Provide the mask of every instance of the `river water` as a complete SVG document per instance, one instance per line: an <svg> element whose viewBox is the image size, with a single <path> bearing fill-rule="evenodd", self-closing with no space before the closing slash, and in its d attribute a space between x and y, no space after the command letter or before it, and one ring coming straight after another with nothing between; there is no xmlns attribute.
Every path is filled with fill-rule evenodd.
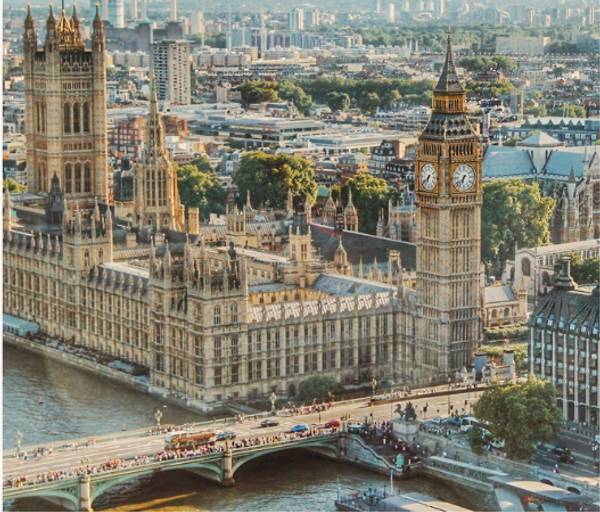
<svg viewBox="0 0 600 512"><path fill-rule="evenodd" d="M94 502L94 510L180 512L208 510L215 511L307 511L334 510L333 502L339 489L343 493L370 487L382 488L390 483L385 477L349 465L318 458L303 451L291 451L250 461L235 473L236 485L231 488L223 488L185 472L166 472L115 488ZM164 408L163 422L178 423L208 419L203 416L170 405L166 407L156 399L114 383L105 378L72 368L31 353L4 346L3 415L3 447L15 447L17 430L23 434L23 445L93 435L129 428L149 427L155 421L153 415L157 407ZM482 507L457 488L450 488L438 482L421 478L394 483L397 491L417 491L435 496L460 505L476 509ZM60 510L41 500L27 499L9 504L9 510Z"/></svg>

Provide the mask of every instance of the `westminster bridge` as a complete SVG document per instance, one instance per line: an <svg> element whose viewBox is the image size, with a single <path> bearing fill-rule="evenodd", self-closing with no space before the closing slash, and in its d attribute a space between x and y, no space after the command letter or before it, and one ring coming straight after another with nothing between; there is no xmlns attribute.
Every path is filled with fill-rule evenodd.
<svg viewBox="0 0 600 512"><path fill-rule="evenodd" d="M163 471L182 470L189 471L223 485L233 485L235 472L245 463L257 458L285 450L301 449L326 457L344 460L389 473L391 468L389 462L379 456L357 436L340 430L335 431L313 428L305 434L291 434L290 430L296 424L321 425L330 420L344 418L355 422L390 420L397 404L411 399L421 417L436 415L450 407L463 408L466 401L474 400L479 393L462 389L453 389L450 394L446 388L443 394L439 388L429 393L387 399L382 395L380 400L360 399L336 402L326 410L309 412L298 411L288 414L280 410L276 418L278 425L262 428L259 423L269 415L246 417L243 422L230 418L176 427L176 429L190 431L220 430L236 433L235 441L217 443L217 451L178 458L168 458L165 454L165 433L156 433L156 427L121 432L70 441L61 441L35 446L22 446L19 458L14 450L5 450L3 460L3 499L8 500L31 497L47 499L68 509L92 510L94 500L115 486L137 478ZM429 410L423 411L426 403Z"/></svg>

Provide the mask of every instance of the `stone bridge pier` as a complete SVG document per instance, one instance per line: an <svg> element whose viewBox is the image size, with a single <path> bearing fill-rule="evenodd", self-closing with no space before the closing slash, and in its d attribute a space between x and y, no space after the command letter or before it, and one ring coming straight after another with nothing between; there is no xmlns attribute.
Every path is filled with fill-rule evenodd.
<svg viewBox="0 0 600 512"><path fill-rule="evenodd" d="M93 512L92 504L91 489L91 480L89 475L84 475L79 480L79 510L86 512Z"/></svg>
<svg viewBox="0 0 600 512"><path fill-rule="evenodd" d="M234 486L235 482L233 476L234 472L233 465L233 454L231 449L227 448L225 452L221 461L222 474L221 483L224 487L229 487Z"/></svg>

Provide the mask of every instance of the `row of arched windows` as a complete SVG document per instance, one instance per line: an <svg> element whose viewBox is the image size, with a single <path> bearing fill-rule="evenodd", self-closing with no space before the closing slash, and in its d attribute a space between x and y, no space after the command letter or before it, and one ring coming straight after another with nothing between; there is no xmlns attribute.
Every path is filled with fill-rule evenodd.
<svg viewBox="0 0 600 512"><path fill-rule="evenodd" d="M90 133L90 107L88 102L81 103L76 102L72 103L65 103L63 109L64 109L63 120L63 131L65 134Z"/></svg>
<svg viewBox="0 0 600 512"><path fill-rule="evenodd" d="M89 162L82 163L78 162L72 164L68 162L65 166L65 193L88 193L92 191L91 180L91 166Z"/></svg>

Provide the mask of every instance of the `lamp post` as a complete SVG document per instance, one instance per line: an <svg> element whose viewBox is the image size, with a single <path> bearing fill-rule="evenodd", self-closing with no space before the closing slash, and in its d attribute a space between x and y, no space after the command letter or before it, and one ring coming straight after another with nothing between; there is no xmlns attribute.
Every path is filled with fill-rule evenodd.
<svg viewBox="0 0 600 512"><path fill-rule="evenodd" d="M271 407L271 411L274 416L276 412L276 405L277 395L274 393L276 392L272 392L270 396Z"/></svg>
<svg viewBox="0 0 600 512"><path fill-rule="evenodd" d="M448 402L448 415L450 416L451 411L450 396L450 389L452 380L450 376L448 379L448 392L447 396Z"/></svg>
<svg viewBox="0 0 600 512"><path fill-rule="evenodd" d="M18 431L16 433L17 455L20 454L21 450L21 444L23 439L23 435L22 432Z"/></svg>
<svg viewBox="0 0 600 512"><path fill-rule="evenodd" d="M155 411L154 416L158 428L159 427L160 429L161 424L161 420L163 416L163 413L161 409L159 408L158 407Z"/></svg>
<svg viewBox="0 0 600 512"><path fill-rule="evenodd" d="M378 384L376 378L373 378L371 383L372 387L371 407L371 419L373 423L374 421L373 408L374 407L375 395L375 391Z"/></svg>

